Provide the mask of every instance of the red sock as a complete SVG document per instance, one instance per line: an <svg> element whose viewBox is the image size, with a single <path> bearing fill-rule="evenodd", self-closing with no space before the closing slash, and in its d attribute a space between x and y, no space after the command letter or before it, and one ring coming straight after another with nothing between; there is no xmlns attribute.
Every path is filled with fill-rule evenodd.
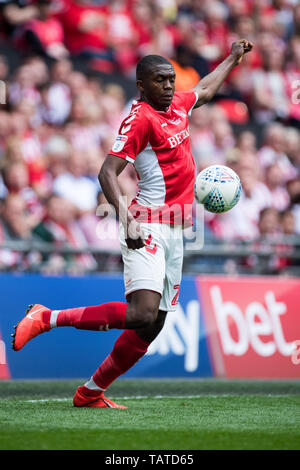
<svg viewBox="0 0 300 470"><path fill-rule="evenodd" d="M124 330L115 343L113 350L100 366L94 374L92 378L96 385L104 391L113 381L132 367L147 351L149 343L141 339L134 330Z"/></svg>
<svg viewBox="0 0 300 470"><path fill-rule="evenodd" d="M56 326L72 326L78 329L89 330L105 330L115 328L120 329L124 329L127 304L123 302L109 302L97 306L93 306L74 308L58 311L56 322Z"/></svg>

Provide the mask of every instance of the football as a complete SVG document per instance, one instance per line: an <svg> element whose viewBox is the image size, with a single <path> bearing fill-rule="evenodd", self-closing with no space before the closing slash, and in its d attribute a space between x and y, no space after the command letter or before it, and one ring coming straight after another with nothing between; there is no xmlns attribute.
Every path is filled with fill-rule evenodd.
<svg viewBox="0 0 300 470"><path fill-rule="evenodd" d="M222 165L213 165L204 169L197 175L194 188L195 197L198 202L203 205L207 211L215 213L221 213L226 212L233 208L238 202L241 196L242 186L239 176L229 167Z"/></svg>

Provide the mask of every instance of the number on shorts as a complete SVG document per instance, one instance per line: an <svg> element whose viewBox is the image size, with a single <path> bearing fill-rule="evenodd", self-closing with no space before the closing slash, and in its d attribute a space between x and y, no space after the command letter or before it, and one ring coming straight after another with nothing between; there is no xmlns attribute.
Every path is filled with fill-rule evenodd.
<svg viewBox="0 0 300 470"><path fill-rule="evenodd" d="M175 306L178 302L179 293L180 285L178 284L174 285L173 288L177 290L177 291L171 302L171 305Z"/></svg>
<svg viewBox="0 0 300 470"><path fill-rule="evenodd" d="M152 249L149 245L152 244L151 243L152 239L152 237L150 233L148 237L146 241L145 239L146 246L147 244L148 246L145 247L146 251L148 251L150 253L155 255L155 254L157 250L157 246L155 243Z"/></svg>

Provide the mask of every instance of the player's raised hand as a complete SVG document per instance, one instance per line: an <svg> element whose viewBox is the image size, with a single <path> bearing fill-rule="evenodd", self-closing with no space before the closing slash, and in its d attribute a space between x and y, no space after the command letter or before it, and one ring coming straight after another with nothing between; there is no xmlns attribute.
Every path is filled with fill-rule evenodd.
<svg viewBox="0 0 300 470"><path fill-rule="evenodd" d="M254 45L249 41L245 39L242 39L238 41L235 41L232 45L230 54L235 58L237 66L239 64L240 64L245 53L247 53L251 51Z"/></svg>

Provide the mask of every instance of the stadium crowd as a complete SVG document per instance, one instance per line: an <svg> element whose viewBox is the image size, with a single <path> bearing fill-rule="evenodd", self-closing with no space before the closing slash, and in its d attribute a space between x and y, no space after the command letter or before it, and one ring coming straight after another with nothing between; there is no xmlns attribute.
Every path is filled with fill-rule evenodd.
<svg viewBox="0 0 300 470"><path fill-rule="evenodd" d="M3 0L0 4L0 42L15 47L22 59L12 67L8 53L0 56L1 103L0 108L0 243L8 241L38 241L51 242L58 247L70 247L75 250L93 247L113 252L110 256L75 253L41 253L37 251L25 253L9 248L0 247L0 270L41 270L48 273L70 272L75 273L114 269L121 266L118 237L118 223L106 202L97 178L102 162L112 146L121 121L129 111L131 101L135 96L128 97L123 87L113 81L99 79L98 73L134 80L136 62L145 54L160 54L170 59L176 71L176 90L188 90L220 63L229 52L233 41L242 38L252 41L255 47L232 72L212 102L193 112L190 123L191 144L198 172L209 165L218 163L231 166L241 178L243 191L239 205L221 216L205 212L205 235L210 242L253 242L253 247L275 241L280 248L272 269L278 272L291 263L282 241L282 235L297 237L300 232L300 2L296 0L61 0ZM129 199L135 194L137 182L133 165L128 165L120 177L122 191ZM250 266L258 262L254 256L241 261ZM79 60L84 66L87 73L75 67Z"/></svg>

